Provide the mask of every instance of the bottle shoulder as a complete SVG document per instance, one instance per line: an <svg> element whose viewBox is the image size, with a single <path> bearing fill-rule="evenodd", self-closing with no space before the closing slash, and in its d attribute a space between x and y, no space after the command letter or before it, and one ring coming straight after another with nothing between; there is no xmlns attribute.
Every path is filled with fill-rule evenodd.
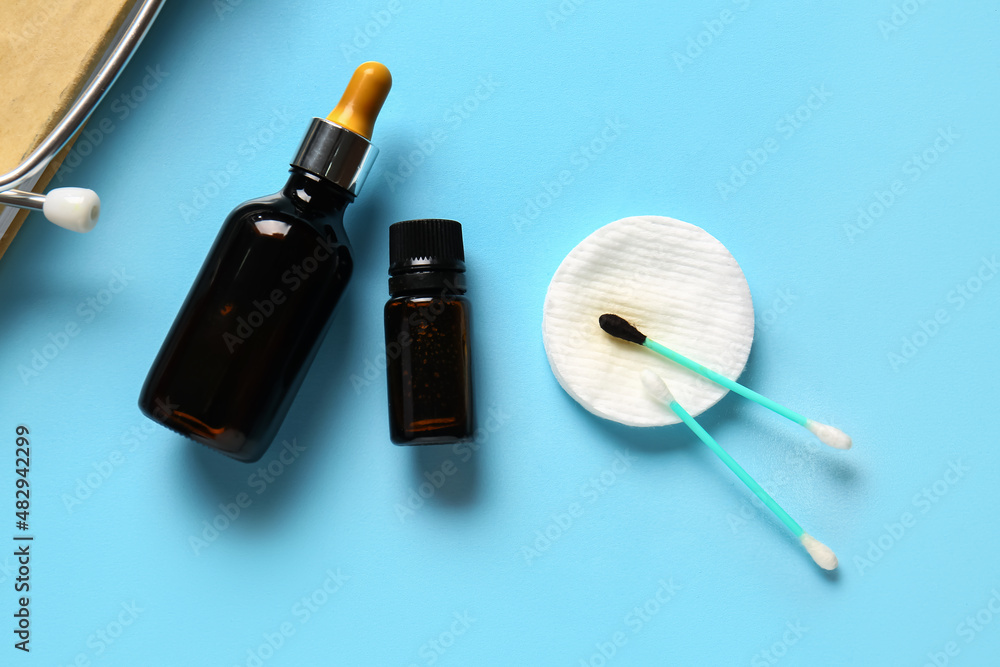
<svg viewBox="0 0 1000 667"><path fill-rule="evenodd" d="M451 294L447 293L425 294L416 294L391 295L385 305L385 309L406 308L417 308L424 307L430 304L442 304L446 306L452 305L456 307L467 309L471 306L470 301L466 295L462 294Z"/></svg>
<svg viewBox="0 0 1000 667"><path fill-rule="evenodd" d="M242 215L247 212L264 210L287 211L294 210L287 198L281 192L277 192L247 200L238 205L231 211L230 216Z"/></svg>
<svg viewBox="0 0 1000 667"><path fill-rule="evenodd" d="M224 226L233 230L248 230L265 237L284 238L303 235L324 237L329 243L348 245L348 241L343 226L343 209L331 212L299 207L281 192L245 201L232 210L227 217Z"/></svg>

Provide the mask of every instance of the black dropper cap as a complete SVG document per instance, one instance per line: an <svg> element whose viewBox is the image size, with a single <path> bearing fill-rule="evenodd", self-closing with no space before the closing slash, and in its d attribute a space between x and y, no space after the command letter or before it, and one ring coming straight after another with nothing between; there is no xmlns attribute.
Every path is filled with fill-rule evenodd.
<svg viewBox="0 0 1000 667"><path fill-rule="evenodd" d="M389 283L391 293L421 289L434 289L442 286L459 293L465 293L465 273L464 250L461 225L458 221L443 219L421 219L398 222L389 227L390 262L389 273L391 277Z"/></svg>

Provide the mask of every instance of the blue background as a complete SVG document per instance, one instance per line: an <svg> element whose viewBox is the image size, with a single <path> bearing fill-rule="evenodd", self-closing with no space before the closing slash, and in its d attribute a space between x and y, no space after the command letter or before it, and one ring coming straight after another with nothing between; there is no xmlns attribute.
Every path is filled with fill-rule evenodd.
<svg viewBox="0 0 1000 667"><path fill-rule="evenodd" d="M123 665L658 665L995 664L1000 647L1000 531L996 411L1000 285L990 267L999 249L998 10L994 2L920 3L873 2L510 2L230 2L170 2L54 183L95 188L104 202L99 227L80 237L32 216L0 264L0 432L10 448L0 468L0 493L13 536L14 430L19 423L31 428L32 653L1 647L3 663ZM258 465L238 464L151 424L135 406L146 373L226 213L243 200L277 190L310 116L327 114L358 62L384 60L396 82L374 134L380 158L347 222L358 265L347 296L273 448ZM806 528L838 553L840 571L826 576L734 477L680 426L638 431L598 420L571 401L550 374L539 335L544 289L563 256L589 232L620 217L644 214L672 216L701 226L724 242L745 269L759 324L745 383L855 437L849 453L822 448L805 431L731 394L702 418L705 426ZM429 215L464 222L474 315L479 451L396 448L389 443L380 356L389 223ZM12 627L14 558L0 557L0 608ZM24 370L68 324L79 328L35 376ZM231 521L221 513L243 493L252 501ZM277 464L284 440L305 449ZM573 179L556 194L552 184L565 169ZM254 474L269 465L281 472L266 483Z"/></svg>

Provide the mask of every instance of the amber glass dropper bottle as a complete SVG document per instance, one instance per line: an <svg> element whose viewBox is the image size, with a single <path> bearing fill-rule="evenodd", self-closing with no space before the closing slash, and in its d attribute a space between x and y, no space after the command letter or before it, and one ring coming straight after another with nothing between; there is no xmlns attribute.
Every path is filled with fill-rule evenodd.
<svg viewBox="0 0 1000 667"><path fill-rule="evenodd" d="M378 151L370 143L374 122L391 86L391 77L385 65L369 61L356 69L339 104L326 119L314 118L291 165L290 176L281 192L240 204L226 219L148 375L139 400L140 409L154 421L241 461L259 460L277 432L329 326L334 309L351 276L353 263L343 224L344 211L358 193Z"/></svg>

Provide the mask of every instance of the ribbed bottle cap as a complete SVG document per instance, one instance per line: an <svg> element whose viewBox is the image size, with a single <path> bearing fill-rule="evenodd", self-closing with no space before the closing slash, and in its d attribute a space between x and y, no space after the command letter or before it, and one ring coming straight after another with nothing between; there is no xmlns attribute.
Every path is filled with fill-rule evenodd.
<svg viewBox="0 0 1000 667"><path fill-rule="evenodd" d="M435 219L422 219L399 222L389 226L390 263L389 274L394 275L408 272L442 270L465 272L463 239L461 224L455 220Z"/></svg>

